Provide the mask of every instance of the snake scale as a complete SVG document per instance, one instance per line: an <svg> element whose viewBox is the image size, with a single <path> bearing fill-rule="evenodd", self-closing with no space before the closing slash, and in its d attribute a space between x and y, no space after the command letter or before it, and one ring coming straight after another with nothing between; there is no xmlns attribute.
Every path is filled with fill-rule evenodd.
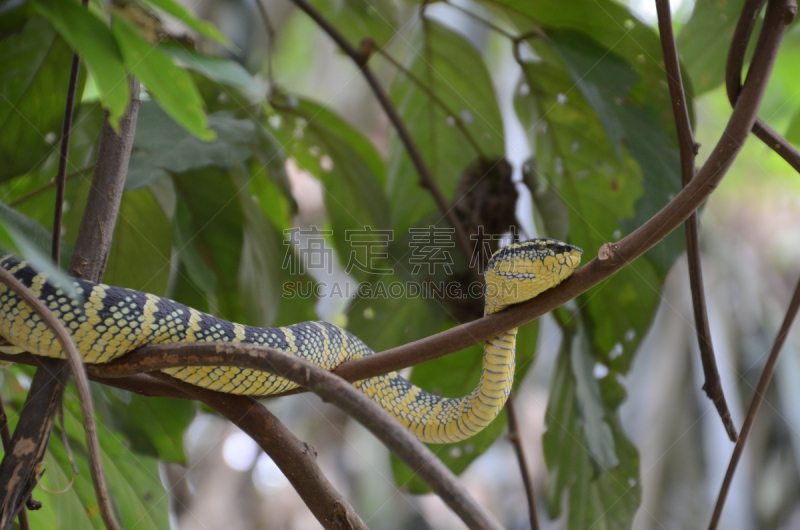
<svg viewBox="0 0 800 530"><path fill-rule="evenodd" d="M76 279L73 284L79 297L74 299L25 262L13 256L5 256L0 263L48 306L70 333L85 363L106 363L145 345L174 342L214 341L250 343L272 347L303 358L330 371L341 363L374 353L367 345L346 330L325 322L304 322L280 328L259 328L230 322L165 298L129 289ZM487 341L484 347L483 368L479 384L471 394L458 398L439 397L413 385L395 372L359 381L353 384L389 412L421 440L430 443L448 443L466 439L486 427L497 415L505 403L513 383L516 329L511 329ZM582 251L576 247L553 239L535 239L503 247L492 256L486 267L485 315L497 312L509 305L530 299L561 282L578 267ZM12 345L0 347L5 353L29 352L42 356L64 358L60 345L52 333L26 303L4 285L0 285L0 334ZM166 373L191 384L226 393L265 396L295 388L295 383L269 373L234 367L187 367L164 369Z"/></svg>

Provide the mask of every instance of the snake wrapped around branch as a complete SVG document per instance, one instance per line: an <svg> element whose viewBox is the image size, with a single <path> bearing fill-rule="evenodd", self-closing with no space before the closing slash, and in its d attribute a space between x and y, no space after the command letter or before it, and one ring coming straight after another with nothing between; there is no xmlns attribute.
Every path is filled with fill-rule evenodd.
<svg viewBox="0 0 800 530"><path fill-rule="evenodd" d="M175 342L242 342L272 347L302 358L329 370L346 361L374 354L368 346L346 330L325 322L304 322L280 328L262 328L233 323L162 297L129 289L75 279L73 284L77 297L72 296L27 263L13 256L4 256L0 264L34 293L62 322L71 335L85 363L109 362L145 345ZM511 329L488 340L484 347L482 374L478 385L469 395L457 398L441 397L424 391L394 372L354 383L358 388L395 417L422 441L430 443L452 443L477 434L495 418L505 404L513 383L516 329ZM570 276L580 263L581 249L553 239L534 239L504 247L491 256L486 268L485 314L496 313L509 305L529 300ZM26 352L48 357L65 358L60 344L51 331L21 298L4 285L0 285L0 333L11 345L0 346L0 351L11 354ZM166 373L191 384L221 392L257 396L266 396L292 389L297 384L270 373L245 368L213 366L187 366L165 369Z"/></svg>

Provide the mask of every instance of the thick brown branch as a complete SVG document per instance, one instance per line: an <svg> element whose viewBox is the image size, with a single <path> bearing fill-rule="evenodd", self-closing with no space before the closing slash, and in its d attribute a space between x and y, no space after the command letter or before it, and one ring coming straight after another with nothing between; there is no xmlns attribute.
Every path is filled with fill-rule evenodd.
<svg viewBox="0 0 800 530"><path fill-rule="evenodd" d="M766 0L747 0L744 6L733 35L726 65L726 89L729 100L733 106L741 90L741 76L744 66L746 51L761 8ZM780 156L796 170L800 173L800 153L783 137L760 119L757 119L753 127L753 133Z"/></svg>
<svg viewBox="0 0 800 530"><path fill-rule="evenodd" d="M717 528L732 480L749 434L772 377L783 345L800 308L800 280L798 282L787 311L760 378L749 408L742 426L740 436L734 448L724 480L723 480L709 527L710 530Z"/></svg>
<svg viewBox="0 0 800 530"><path fill-rule="evenodd" d="M699 246L699 234L697 213L693 212L685 222L687 256L694 315L697 337L705 379L704 390L715 406L731 441L736 442L737 434L725 398L716 362L707 314ZM695 147L681 75L676 44L673 32L669 0L656 0L660 38L665 64L666 74L676 126L681 164L682 185L686 186L695 176Z"/></svg>
<svg viewBox="0 0 800 530"><path fill-rule="evenodd" d="M280 420L251 397L219 393L185 383L160 372L155 372L154 376L194 399L201 401L221 414L248 434L272 459L284 474L323 527L332 530L346 529L367 530L366 526L346 499L332 486L316 463L316 452L311 446L295 437Z"/></svg>
<svg viewBox="0 0 800 530"><path fill-rule="evenodd" d="M311 18L334 40L341 50L357 64L379 103L395 128L400 139L403 143L420 177L420 185L429 191L438 207L455 232L456 241L468 261L472 253L472 247L469 238L441 190L437 184L420 151L403 121L385 91L368 65L368 58L347 41L341 33L306 0L291 0Z"/></svg>
<svg viewBox="0 0 800 530"><path fill-rule="evenodd" d="M91 365L87 368L93 373L109 377L117 375L124 376L176 366L235 366L270 372L302 385L317 394L323 399L336 405L363 424L407 465L471 528L502 528L499 524L472 499L452 472L421 442L386 411L345 381L320 367L279 350L241 343L174 343L144 347L106 365Z"/></svg>

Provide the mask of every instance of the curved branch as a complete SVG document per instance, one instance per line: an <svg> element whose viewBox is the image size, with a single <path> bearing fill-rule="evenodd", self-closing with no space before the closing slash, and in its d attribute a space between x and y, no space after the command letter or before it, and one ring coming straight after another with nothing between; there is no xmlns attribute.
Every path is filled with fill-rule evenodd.
<svg viewBox="0 0 800 530"><path fill-rule="evenodd" d="M717 366L707 314L699 246L699 235L697 213L693 211L685 223L687 259L697 338L705 377L704 390L715 406L731 441L735 442L738 436L726 402ZM697 145L694 141L682 82L677 49L673 31L669 0L656 0L660 38L665 64L666 74L676 125L681 165L682 185L686 186L694 177L695 169L695 157Z"/></svg>
<svg viewBox="0 0 800 530"><path fill-rule="evenodd" d="M0 266L0 281L19 296L40 318L55 336L61 345L75 379L85 430L90 470L102 518L107 528L121 530L111 507L102 469L93 406L86 373L76 346L65 327L51 311L27 288L8 271ZM15 495L6 495L3 507L3 519L0 523L5 528L7 518L13 518L16 501ZM12 444L12 448L6 455L23 455L32 440L25 438L16 438ZM6 490L8 494L14 491Z"/></svg>
<svg viewBox="0 0 800 530"><path fill-rule="evenodd" d="M734 448L717 500L709 526L709 530L717 528L732 480L749 434L772 377L783 345L800 308L800 282L799 280L777 336L773 344L771 351L760 378L742 427L740 436Z"/></svg>
<svg viewBox="0 0 800 530"><path fill-rule="evenodd" d="M502 528L479 504L477 504L469 495L452 472L423 444L409 431L372 400L342 379L320 367L279 350L243 343L171 343L144 347L108 364L87 366L91 373L107 377L132 375L141 372L181 366L235 366L270 372L302 385L317 394L323 399L336 405L363 424L421 478L470 528Z"/></svg>
<svg viewBox="0 0 800 530"><path fill-rule="evenodd" d="M725 78L727 95L732 105L736 102L741 90L741 74L743 70L747 48L760 11L766 0L747 0L744 6L733 35L726 64ZM761 119L757 119L752 130L755 135L780 156L797 171L800 172L800 153L781 135L775 131Z"/></svg>

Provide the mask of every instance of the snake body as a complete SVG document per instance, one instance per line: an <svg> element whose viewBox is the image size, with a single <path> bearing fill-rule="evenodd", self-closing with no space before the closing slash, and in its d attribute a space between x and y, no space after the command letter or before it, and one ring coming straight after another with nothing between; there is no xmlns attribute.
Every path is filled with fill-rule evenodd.
<svg viewBox="0 0 800 530"><path fill-rule="evenodd" d="M165 298L139 291L76 279L73 284L78 296L76 300L25 262L13 256L5 256L0 263L48 306L69 331L85 363L109 362L145 345L174 342L244 342L272 347L305 359L330 371L343 362L373 354L372 350L348 331L326 322L304 322L280 328L262 328L233 323ZM431 443L448 443L462 440L477 433L493 420L505 404L513 383L516 328L496 336L485 343L481 382L471 394L460 398L445 398L424 391L394 372L354 383L357 387L390 413L423 441ZM556 240L535 239L505 247L493 255L487 266L485 314L494 313L511 304L530 299L568 277L580 263L581 249ZM4 285L0 285L0 333L12 346L0 347L6 353L30 352L41 356L65 358L60 345L52 333L26 303ZM262 371L232 367L187 367L164 369L168 374L194 385L226 393L265 396L292 389L298 385L281 377Z"/></svg>

